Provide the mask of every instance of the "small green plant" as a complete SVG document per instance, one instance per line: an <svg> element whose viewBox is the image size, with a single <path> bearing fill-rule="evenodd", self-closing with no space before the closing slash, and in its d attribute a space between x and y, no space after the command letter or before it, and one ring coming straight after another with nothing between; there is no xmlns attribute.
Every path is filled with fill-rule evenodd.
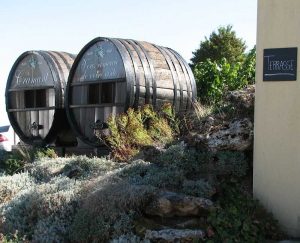
<svg viewBox="0 0 300 243"><path fill-rule="evenodd" d="M194 74L196 79L198 91L198 95L203 103L209 104L213 104L217 103L221 101L224 93L228 90L235 90L243 87L247 84L247 80L243 79L239 74L242 67L242 63L230 64L224 57L220 62L208 60L197 64L194 69Z"/></svg>
<svg viewBox="0 0 300 243"><path fill-rule="evenodd" d="M40 149L35 149L34 152L34 159L48 158L56 158L58 157L54 149L50 148L42 148Z"/></svg>
<svg viewBox="0 0 300 243"><path fill-rule="evenodd" d="M208 222L210 226L208 229L210 236L208 242L265 242L266 239L277 240L281 240L284 236L278 225L278 223L271 214L266 211L258 202L251 197L243 193L238 187L238 181L232 180L231 181L224 183L221 188L222 192L217 203L217 208L215 211L211 212L208 218Z"/></svg>
<svg viewBox="0 0 300 243"><path fill-rule="evenodd" d="M107 122L110 133L107 137L99 132L95 135L111 148L113 158L119 161L127 161L139 152L142 147L165 144L171 142L176 134L179 132L178 125L173 108L170 104L164 104L159 111L155 111L151 105L146 105L136 110L129 108L126 113L110 117Z"/></svg>
<svg viewBox="0 0 300 243"><path fill-rule="evenodd" d="M54 150L49 148L45 149L46 148L29 148L25 146L20 146L16 148L18 149L11 152L7 152L3 153L0 157L0 168L6 173L10 175L19 172L24 169L24 167L32 163L36 160L44 158L57 158L57 156Z"/></svg>
<svg viewBox="0 0 300 243"><path fill-rule="evenodd" d="M16 151L17 152L13 152L5 153L6 154L2 157L1 166L2 170L7 174L11 175L23 169L26 163L26 161L24 161L22 155Z"/></svg>
<svg viewBox="0 0 300 243"><path fill-rule="evenodd" d="M18 231L14 231L16 232L14 234L4 235L1 233L0 234L0 242L3 243L14 243L27 242L26 237L21 237L18 235Z"/></svg>

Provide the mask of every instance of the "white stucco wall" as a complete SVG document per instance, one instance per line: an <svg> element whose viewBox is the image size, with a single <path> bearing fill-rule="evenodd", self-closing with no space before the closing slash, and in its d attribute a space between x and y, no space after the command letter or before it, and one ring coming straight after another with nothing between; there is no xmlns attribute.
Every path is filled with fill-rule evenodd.
<svg viewBox="0 0 300 243"><path fill-rule="evenodd" d="M255 112L254 167L253 180L254 194L274 215L287 232L293 236L300 237L300 72L299 62L300 48L300 0L258 0L257 43L256 89ZM285 48L288 47L298 47L298 54L297 81L290 81L263 82L263 50L269 48Z"/></svg>

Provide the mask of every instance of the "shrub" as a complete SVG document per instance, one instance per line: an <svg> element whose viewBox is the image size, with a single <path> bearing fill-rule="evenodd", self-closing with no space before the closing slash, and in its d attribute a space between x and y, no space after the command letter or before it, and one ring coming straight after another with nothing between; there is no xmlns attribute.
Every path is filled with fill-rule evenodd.
<svg viewBox="0 0 300 243"><path fill-rule="evenodd" d="M89 158L85 156L78 156L70 159L69 160L62 169L61 172L62 173L67 176L73 178L73 177L77 179L85 179L105 174L112 170L120 168L122 165L114 162L110 160L103 158L96 158L98 157Z"/></svg>
<svg viewBox="0 0 300 243"><path fill-rule="evenodd" d="M79 180L85 180L90 178L96 176L102 175L112 170L119 168L123 166L121 163L116 163L110 160L103 158L98 158L96 157L90 158L86 156L73 156L68 158L55 158L57 159L43 158L38 160L31 164L26 168L29 172L31 176L35 179L37 183L48 182L53 178L57 176L65 176Z"/></svg>
<svg viewBox="0 0 300 243"><path fill-rule="evenodd" d="M0 205L0 232L6 235L12 234L17 230L21 235L25 235L36 242L58 242L64 241L74 213L77 206L77 200L81 183L77 181L77 182L66 177L57 177L48 183L45 183L40 185L34 184L25 188L9 201Z"/></svg>
<svg viewBox="0 0 300 243"><path fill-rule="evenodd" d="M3 243L13 243L28 242L25 237L26 236L22 237L19 236L17 230L14 234L4 235L1 233L0 234L0 242Z"/></svg>
<svg viewBox="0 0 300 243"><path fill-rule="evenodd" d="M147 162L140 160L135 161L131 164L123 168L116 173L120 177L129 180L131 184L142 185L150 185L158 188L179 191L191 195L212 196L215 192L215 186L217 186L219 179L221 180L227 177L242 177L246 175L248 171L248 162L246 156L240 152L223 152L213 153L196 151L195 149L188 149L184 143L170 146L163 154L153 158L153 163Z"/></svg>
<svg viewBox="0 0 300 243"><path fill-rule="evenodd" d="M21 191L26 189L34 185L34 179L30 177L29 173L21 173L19 174L15 174L11 176L4 176L4 175L0 177L0 205L9 201L18 193Z"/></svg>
<svg viewBox="0 0 300 243"><path fill-rule="evenodd" d="M20 153L16 152L7 152L3 151L2 153L1 151L1 157L0 166L3 172L7 174L11 175L23 169L26 163L26 162L23 158Z"/></svg>
<svg viewBox="0 0 300 243"><path fill-rule="evenodd" d="M182 143L181 144L173 145L168 148L163 154L155 158L153 158L153 162L164 165L170 167L175 167L184 171L185 175L190 178L202 176L206 177L210 175L217 176L221 176L230 175L236 177L242 177L246 175L248 171L248 161L244 153L240 152L232 151L221 151L214 153L206 151L198 151L193 148L186 148L186 144Z"/></svg>
<svg viewBox="0 0 300 243"><path fill-rule="evenodd" d="M233 180L222 185L222 190L223 194L219 197L218 205L218 209L210 213L208 219L210 234L211 236L209 242L265 242L265 239L280 240L285 236L280 229L277 222L270 213L267 213L265 209L255 200L241 192L237 185L237 181Z"/></svg>
<svg viewBox="0 0 300 243"><path fill-rule="evenodd" d="M127 161L135 155L145 146L159 145L171 142L178 131L178 126L172 106L169 104L164 104L158 112L154 111L152 106L146 105L136 110L129 108L126 113L110 117L107 122L110 134L107 136L100 132L95 135L111 148L113 158L119 161Z"/></svg>
<svg viewBox="0 0 300 243"><path fill-rule="evenodd" d="M53 178L61 174L64 167L69 163L72 158L59 158L53 159L44 157L27 166L26 169L34 179L35 179L36 183L47 183Z"/></svg>
<svg viewBox="0 0 300 243"><path fill-rule="evenodd" d="M54 149L50 148L42 148L40 149L35 149L34 152L34 159L41 159L46 157L47 158L56 158L58 157Z"/></svg>
<svg viewBox="0 0 300 243"><path fill-rule="evenodd" d="M218 61L212 61L209 59L206 60L197 64L194 69L194 73L197 85L198 95L200 101L206 104L218 104L222 100L223 96L227 91L231 91L243 88L244 87L249 84L253 84L255 79L255 60L256 56L255 47L246 55L245 61L241 62L230 63L224 58Z"/></svg>
<svg viewBox="0 0 300 243"><path fill-rule="evenodd" d="M208 104L212 104L220 102L226 90L233 90L241 88L247 84L246 80L243 80L239 75L239 71L242 67L241 63L232 64L228 63L224 57L220 62L208 60L197 64L194 69L194 73L197 85L198 92L198 96L202 102Z"/></svg>
<svg viewBox="0 0 300 243"><path fill-rule="evenodd" d="M131 185L125 181L114 181L107 178L104 180L99 180L92 188L93 193L92 193L83 200L83 205L75 216L75 218L70 231L70 239L74 242L106 242L113 236L115 237L126 233L130 233L132 223L136 213L143 208L146 203L151 197L155 190L154 188L147 186L137 186ZM126 225L126 227L121 227Z"/></svg>
<svg viewBox="0 0 300 243"><path fill-rule="evenodd" d="M28 172L0 177L0 198L5 200L0 201L0 232L6 240L14 239L13 235L18 231L18 237L35 242L106 242L112 238L122 240L128 239L141 240L132 234L137 219L141 216L141 212L147 203L158 190L165 189L184 193L188 195L199 196L208 198L215 194L217 188L218 194L213 198L217 200L217 210L210 214L209 218L210 230L215 234L209 239L218 242L224 237L230 239L237 239L243 242L251 241L251 231L260 236L262 229L271 232L271 237L275 238L275 231L273 221L269 220L267 215L247 200L242 194L231 189L234 182L228 186L223 185L225 179L245 176L247 169L247 160L243 153L237 152L224 152L214 153L199 151L188 147L183 143L168 147L162 154L153 157L152 163L141 160L136 160L129 164L116 162L102 158L88 158L84 156L51 159L43 158L34 162L25 168ZM250 224L250 231L240 227L236 221L241 222L240 226ZM214 180L205 179L207 174L213 175ZM259 229L253 229L251 225L255 225ZM255 220L249 223L249 218ZM237 230L242 230L239 234Z"/></svg>
<svg viewBox="0 0 300 243"><path fill-rule="evenodd" d="M18 149L11 152L2 152L0 156L0 168L6 173L11 175L24 169L24 167L29 165L35 161L44 158L57 158L57 156L54 150L49 148L45 149L46 148L29 148L26 146L20 146L17 148Z"/></svg>
<svg viewBox="0 0 300 243"><path fill-rule="evenodd" d="M185 180L182 185L182 191L186 194L198 197L210 198L212 196L216 193L216 190L214 186L206 180L204 179L199 179L199 180L192 181L194 180Z"/></svg>

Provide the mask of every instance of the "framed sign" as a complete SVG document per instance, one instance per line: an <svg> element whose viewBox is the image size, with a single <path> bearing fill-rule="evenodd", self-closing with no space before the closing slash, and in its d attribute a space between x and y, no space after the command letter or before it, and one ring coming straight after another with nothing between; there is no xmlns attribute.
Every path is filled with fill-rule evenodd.
<svg viewBox="0 0 300 243"><path fill-rule="evenodd" d="M297 80L297 46L292 48L282 48L264 49L263 72L263 81L293 81Z"/></svg>

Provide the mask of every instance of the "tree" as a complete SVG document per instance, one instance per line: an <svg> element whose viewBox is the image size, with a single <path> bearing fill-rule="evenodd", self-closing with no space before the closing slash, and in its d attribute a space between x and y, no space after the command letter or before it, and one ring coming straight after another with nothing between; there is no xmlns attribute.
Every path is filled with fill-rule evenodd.
<svg viewBox="0 0 300 243"><path fill-rule="evenodd" d="M216 61L211 61L210 59L206 59L205 61L197 63L193 70L197 85L197 92L201 102L208 104L216 104L221 101L226 91L236 90L244 87L249 84L254 84L255 76L255 65L256 49L254 45L254 48L247 53L243 61L238 61L234 63L229 63L226 58Z"/></svg>
<svg viewBox="0 0 300 243"><path fill-rule="evenodd" d="M255 75L256 57L256 46L254 46L245 56L245 60L243 61L242 68L240 74L240 76L247 80L247 83L250 84L254 84L255 82Z"/></svg>
<svg viewBox="0 0 300 243"><path fill-rule="evenodd" d="M216 33L215 31L210 35L209 40L206 36L204 41L200 42L200 47L192 53L194 55L191 60L192 62L191 66L194 68L198 63L203 62L209 59L212 61L221 61L224 57L231 64L238 62L243 61L244 57L244 52L246 48L245 42L240 38L236 37L236 33L232 29L232 25L228 25L225 27L219 27Z"/></svg>

